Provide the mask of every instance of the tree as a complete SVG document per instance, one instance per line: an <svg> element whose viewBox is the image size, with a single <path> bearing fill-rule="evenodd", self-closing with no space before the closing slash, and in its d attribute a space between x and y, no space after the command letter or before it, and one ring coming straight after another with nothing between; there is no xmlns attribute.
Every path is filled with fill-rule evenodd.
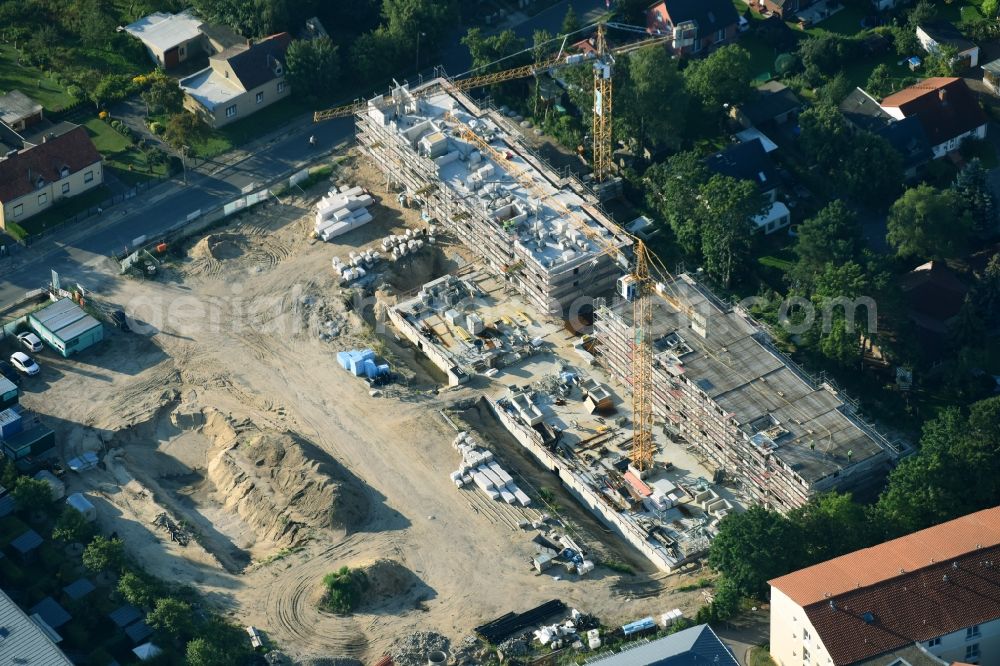
<svg viewBox="0 0 1000 666"><path fill-rule="evenodd" d="M88 95L90 99L98 109L106 105L123 99L128 95L130 82L128 78L122 75L108 74L100 78L94 87L89 90Z"/></svg>
<svg viewBox="0 0 1000 666"><path fill-rule="evenodd" d="M578 31L581 27L580 23L572 3L569 3L561 27L560 34L565 35Z"/></svg>
<svg viewBox="0 0 1000 666"><path fill-rule="evenodd" d="M855 324L847 320L843 315L838 313L833 316L828 330L822 332L819 341L820 352L828 359L836 364L846 368L856 367L861 357L862 350L860 340L860 335Z"/></svg>
<svg viewBox="0 0 1000 666"><path fill-rule="evenodd" d="M124 546L122 541L117 538L110 539L99 535L94 538L84 550L82 557L84 566L91 571L97 573L108 571L117 571L121 569L125 561Z"/></svg>
<svg viewBox="0 0 1000 666"><path fill-rule="evenodd" d="M177 113L182 110L184 97L183 92L175 81L159 72L152 77L148 89L140 95L151 113Z"/></svg>
<svg viewBox="0 0 1000 666"><path fill-rule="evenodd" d="M929 0L919 0L910 12L907 23L912 33L921 25L932 21L937 18L937 9L934 3Z"/></svg>
<svg viewBox="0 0 1000 666"><path fill-rule="evenodd" d="M622 21L628 24L636 25L645 24L645 11L649 4L648 0L615 0L615 7Z"/></svg>
<svg viewBox="0 0 1000 666"><path fill-rule="evenodd" d="M218 619L211 619L201 630L198 637L188 642L185 653L187 666L241 666L253 655L245 633L240 629Z"/></svg>
<svg viewBox="0 0 1000 666"><path fill-rule="evenodd" d="M316 100L328 95L335 89L340 77L340 60L338 48L327 36L313 39L294 40L290 43L286 52L287 76L293 91L311 100Z"/></svg>
<svg viewBox="0 0 1000 666"><path fill-rule="evenodd" d="M887 240L896 250L898 256L941 259L956 256L964 245L970 222L968 216L958 214L960 206L953 191L949 190L940 191L926 183L907 190L892 206L887 221Z"/></svg>
<svg viewBox="0 0 1000 666"><path fill-rule="evenodd" d="M750 254L752 235L751 220L767 210L767 202L754 182L715 174L700 191L700 203L705 209L702 236L702 253L705 258L705 268L709 275L725 287L729 286L734 276L742 270Z"/></svg>
<svg viewBox="0 0 1000 666"><path fill-rule="evenodd" d="M846 145L850 144L849 130L843 116L837 108L830 104L821 104L809 108L800 115L799 122L801 129L799 140L802 149L825 173L831 173L840 167Z"/></svg>
<svg viewBox="0 0 1000 666"><path fill-rule="evenodd" d="M204 136L207 128L196 116L186 111L169 116L164 133L164 137L168 143L176 148L180 149L184 146L189 146Z"/></svg>
<svg viewBox="0 0 1000 666"><path fill-rule="evenodd" d="M825 76L829 76L840 71L849 57L848 40L837 34L826 32L820 32L819 34L802 41L798 51L806 70L812 69Z"/></svg>
<svg viewBox="0 0 1000 666"><path fill-rule="evenodd" d="M1000 11L1000 0L983 0L980 10L983 16L987 19L996 19L999 11Z"/></svg>
<svg viewBox="0 0 1000 666"><path fill-rule="evenodd" d="M888 66L884 63L879 63L872 71L865 86L865 90L877 99L881 99L891 94L895 91L895 84Z"/></svg>
<svg viewBox="0 0 1000 666"><path fill-rule="evenodd" d="M743 513L727 515L720 523L718 534L711 544L708 559L710 566L719 571L734 585L735 591L741 595L764 600L768 590L767 581L797 568L804 559L801 550L802 544L792 523L780 514L755 504Z"/></svg>
<svg viewBox="0 0 1000 666"><path fill-rule="evenodd" d="M343 566L337 571L326 575L323 580L326 591L322 604L334 612L345 614L351 612L361 600L361 595L368 584L368 579L363 571Z"/></svg>
<svg viewBox="0 0 1000 666"><path fill-rule="evenodd" d="M850 494L833 492L815 496L805 505L789 512L788 519L799 530L804 552L802 566L807 566L833 558L871 545L874 540L867 518L864 507L853 500Z"/></svg>
<svg viewBox="0 0 1000 666"><path fill-rule="evenodd" d="M958 52L957 48L948 44L939 44L934 52L928 53L923 62L925 75L933 77L949 77L954 75Z"/></svg>
<svg viewBox="0 0 1000 666"><path fill-rule="evenodd" d="M736 105L748 100L752 91L750 84L752 73L749 51L737 45L726 45L712 53L704 59L691 62L684 71L684 78L688 88L704 105L712 114L723 113L723 104Z"/></svg>
<svg viewBox="0 0 1000 666"><path fill-rule="evenodd" d="M146 619L147 624L163 631L180 643L186 642L194 633L194 624L191 605L181 600L171 597L165 597L156 600L153 610L148 613Z"/></svg>
<svg viewBox="0 0 1000 666"><path fill-rule="evenodd" d="M89 46L96 47L108 44L115 35L115 22L110 13L113 9L106 0L76 0L72 4L75 9L74 15L75 21L75 30L85 44Z"/></svg>
<svg viewBox="0 0 1000 666"><path fill-rule="evenodd" d="M801 284L812 284L816 275L828 262L837 265L842 264L855 258L858 254L862 245L860 227L856 215L838 198L800 225L795 248L798 260L792 272L794 279Z"/></svg>
<svg viewBox="0 0 1000 666"><path fill-rule="evenodd" d="M882 537L889 538L911 532L994 505L1000 490L1000 428L1000 397L993 397L973 404L966 416L957 408L948 408L924 425L919 452L905 459L890 473L887 485L873 509L872 524L883 530Z"/></svg>
<svg viewBox="0 0 1000 666"><path fill-rule="evenodd" d="M648 184L647 195L649 205L659 212L661 218L667 221L682 249L689 255L699 256L701 251L702 208L698 198L701 188L709 180L709 171L700 157L695 151L687 151L670 156L665 163L653 165L646 173L646 180Z"/></svg>
<svg viewBox="0 0 1000 666"><path fill-rule="evenodd" d="M16 482L12 494L19 508L24 511L30 511L41 510L45 512L50 512L53 506L52 490L48 482L26 476L20 476Z"/></svg>
<svg viewBox="0 0 1000 666"><path fill-rule="evenodd" d="M857 132L846 148L840 167L832 175L838 185L846 191L851 197L871 206L887 207L889 203L895 199L903 185L903 164L901 155L882 137L869 132Z"/></svg>
<svg viewBox="0 0 1000 666"><path fill-rule="evenodd" d="M119 578L117 590L127 602L141 608L151 608L163 592L162 586L142 572L127 571Z"/></svg>
<svg viewBox="0 0 1000 666"><path fill-rule="evenodd" d="M517 36L513 30L507 29L495 35L483 36L481 28L475 27L468 30L466 35L461 39L461 43L468 48L474 69L481 70L477 73L486 73L490 71L498 71L510 68L522 63L510 60L497 64L488 69L484 69L490 64L524 50L526 46L525 41Z"/></svg>
<svg viewBox="0 0 1000 666"><path fill-rule="evenodd" d="M665 49L647 48L638 50L620 61L616 74L616 120L621 122L625 129L618 136L636 136L640 148L644 148L648 142L661 146L677 146L685 133L685 113L689 104L689 98L675 60L671 58Z"/></svg>
<svg viewBox="0 0 1000 666"><path fill-rule="evenodd" d="M84 515L71 506L65 505L54 526L52 534L53 539L70 543L74 542L79 543L85 542L92 536L93 526L87 520Z"/></svg>
<svg viewBox="0 0 1000 666"><path fill-rule="evenodd" d="M290 27L288 4L286 0L194 0L193 4L201 16L213 22L231 26L242 34L254 37L261 37L283 31Z"/></svg>
<svg viewBox="0 0 1000 666"><path fill-rule="evenodd" d="M351 62L355 77L360 81L380 81L387 78L400 59L401 47L393 38L383 26L375 30L358 36L351 49Z"/></svg>
<svg viewBox="0 0 1000 666"><path fill-rule="evenodd" d="M993 325L1000 321L1000 254L994 254L989 261L975 288L975 302L982 313L983 318L988 324Z"/></svg>
<svg viewBox="0 0 1000 666"><path fill-rule="evenodd" d="M987 181L986 172L978 158L972 158L958 173L952 187L955 193L962 212L969 214L971 221L971 230L976 233L981 234L989 233L995 228L997 219L994 195Z"/></svg>
<svg viewBox="0 0 1000 666"><path fill-rule="evenodd" d="M382 13L388 33L408 52L415 46L416 38L419 33L426 35L421 42L427 46L439 43L456 24L460 17L458 0L383 0Z"/></svg>
<svg viewBox="0 0 1000 666"><path fill-rule="evenodd" d="M957 348L968 347L975 347L981 345L987 333L986 324L978 308L974 302L971 294L966 294L962 304L954 320L949 324L949 332Z"/></svg>

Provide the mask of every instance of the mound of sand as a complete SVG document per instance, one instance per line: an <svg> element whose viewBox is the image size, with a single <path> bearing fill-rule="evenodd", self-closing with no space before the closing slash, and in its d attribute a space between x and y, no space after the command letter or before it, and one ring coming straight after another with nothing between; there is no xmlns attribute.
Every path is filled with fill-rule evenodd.
<svg viewBox="0 0 1000 666"><path fill-rule="evenodd" d="M245 252L246 240L242 235L233 233L220 233L218 234L209 234L197 242L190 251L190 257L198 259L203 258L221 260L238 258Z"/></svg>
<svg viewBox="0 0 1000 666"><path fill-rule="evenodd" d="M208 464L208 479L214 485L216 498L228 510L234 512L255 531L259 539L269 541L279 546L294 546L303 542L312 528L340 529L348 532L363 522L368 515L369 501L362 485L331 458L312 444L292 433L254 430L243 433L217 415L209 416L205 431L216 439Z"/></svg>
<svg viewBox="0 0 1000 666"><path fill-rule="evenodd" d="M364 596L363 607L381 606L388 601L405 597L422 585L420 579L407 568L395 560L387 559L380 559L363 568L367 581L367 586Z"/></svg>

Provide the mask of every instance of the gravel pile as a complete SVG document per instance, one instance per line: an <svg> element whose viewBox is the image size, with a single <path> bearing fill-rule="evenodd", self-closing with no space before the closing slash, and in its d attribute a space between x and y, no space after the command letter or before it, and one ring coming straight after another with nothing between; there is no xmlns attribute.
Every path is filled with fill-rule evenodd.
<svg viewBox="0 0 1000 666"><path fill-rule="evenodd" d="M432 632L418 632L397 639L390 650L390 654L396 666L424 666L427 662L427 656L430 652L437 651L449 652L450 642L445 636Z"/></svg>

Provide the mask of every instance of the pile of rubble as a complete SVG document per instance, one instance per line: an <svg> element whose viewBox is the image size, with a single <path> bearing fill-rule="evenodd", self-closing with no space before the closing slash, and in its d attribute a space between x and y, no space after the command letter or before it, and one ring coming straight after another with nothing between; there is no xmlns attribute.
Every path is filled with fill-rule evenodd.
<svg viewBox="0 0 1000 666"><path fill-rule="evenodd" d="M394 642L390 650L390 655L395 666L424 666L427 662L427 655L437 651L448 653L451 646L448 638L435 632L423 631L401 637Z"/></svg>

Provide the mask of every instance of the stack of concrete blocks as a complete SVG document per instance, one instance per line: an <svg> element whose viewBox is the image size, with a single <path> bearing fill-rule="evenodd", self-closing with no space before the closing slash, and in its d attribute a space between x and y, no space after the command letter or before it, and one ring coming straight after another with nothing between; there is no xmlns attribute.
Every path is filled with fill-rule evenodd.
<svg viewBox="0 0 1000 666"><path fill-rule="evenodd" d="M316 208L314 231L318 237L325 241L341 235L366 224L372 220L372 215L366 208L374 203L374 199L360 186L349 187L342 185L339 190L331 189L328 194L321 199Z"/></svg>
<svg viewBox="0 0 1000 666"><path fill-rule="evenodd" d="M381 240L382 250L395 261L424 248L425 242L432 245L435 241L433 224L429 228L420 230L407 229L404 234L391 234Z"/></svg>
<svg viewBox="0 0 1000 666"><path fill-rule="evenodd" d="M457 487L474 484L494 501L502 500L508 504L526 507L530 505L530 499L514 482L513 478L495 461L492 453L480 446L478 442L466 432L460 432L453 442L453 447L461 453L463 461L458 470L451 473L451 478Z"/></svg>
<svg viewBox="0 0 1000 666"><path fill-rule="evenodd" d="M337 355L337 359L342 368L350 372L355 376L364 376L370 379L374 379L389 374L391 367L387 364L378 364L373 350L369 349L363 350L355 350L339 352Z"/></svg>
<svg viewBox="0 0 1000 666"><path fill-rule="evenodd" d="M350 252L346 263L337 255L332 258L332 267L337 274L341 276L342 283L348 283L362 278L366 276L368 272L381 258L381 254L377 251L365 250L359 252Z"/></svg>

